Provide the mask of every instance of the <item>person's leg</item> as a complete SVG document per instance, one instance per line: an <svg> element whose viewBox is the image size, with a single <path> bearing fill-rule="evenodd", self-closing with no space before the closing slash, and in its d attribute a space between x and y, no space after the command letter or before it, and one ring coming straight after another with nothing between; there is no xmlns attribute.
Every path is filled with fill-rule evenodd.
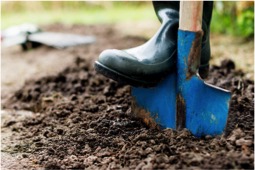
<svg viewBox="0 0 255 170"><path fill-rule="evenodd" d="M173 70L175 69L176 59L177 40L177 36L179 17L179 1L166 1L162 2L156 1L153 4L155 11L162 24L156 34L147 42L141 46L125 50L115 50L117 49L106 50L101 53L98 60L96 61L95 66L96 70L100 73L117 81L118 81L135 86L154 86L162 79ZM203 38L200 73L202 77L206 76L208 71L209 65L210 53L209 30L212 12L213 2L204 2L203 21L203 28L204 34Z"/></svg>

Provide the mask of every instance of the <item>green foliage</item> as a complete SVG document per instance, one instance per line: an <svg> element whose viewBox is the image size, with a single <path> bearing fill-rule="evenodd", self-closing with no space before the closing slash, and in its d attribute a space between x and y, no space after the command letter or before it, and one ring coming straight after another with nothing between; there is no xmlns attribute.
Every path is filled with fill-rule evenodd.
<svg viewBox="0 0 255 170"><path fill-rule="evenodd" d="M246 10L237 18L238 33L243 36L248 37L254 36L254 8L250 8Z"/></svg>
<svg viewBox="0 0 255 170"><path fill-rule="evenodd" d="M252 7L248 8L244 10L239 13L237 13L236 8L236 3L234 2L224 2L224 9L219 9L216 7L214 8L211 26L211 31L216 33L220 33L232 35L246 37L244 38L253 37L254 35L254 8Z"/></svg>

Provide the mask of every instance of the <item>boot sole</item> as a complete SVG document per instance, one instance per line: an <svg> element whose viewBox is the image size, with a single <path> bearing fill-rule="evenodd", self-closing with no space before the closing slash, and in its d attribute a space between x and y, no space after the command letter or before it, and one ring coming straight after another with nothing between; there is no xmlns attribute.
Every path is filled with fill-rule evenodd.
<svg viewBox="0 0 255 170"><path fill-rule="evenodd" d="M116 81L124 84L128 84L135 87L152 87L156 86L159 82L161 80L156 80L152 82L145 80L147 81L142 81L141 78L135 78L127 76L114 70L110 69L110 68L105 66L99 62L97 61L95 61L95 70L99 73Z"/></svg>
<svg viewBox="0 0 255 170"><path fill-rule="evenodd" d="M111 69L110 68L105 66L99 62L97 61L95 61L95 70L99 73L118 82L136 87L154 87L165 77L163 77L160 79L151 78L155 80L153 81L151 81L151 82L147 80L146 81L142 81L142 78L132 78L116 71ZM209 65L205 65L207 66L200 67L199 70L200 77L203 79L207 78L209 71Z"/></svg>

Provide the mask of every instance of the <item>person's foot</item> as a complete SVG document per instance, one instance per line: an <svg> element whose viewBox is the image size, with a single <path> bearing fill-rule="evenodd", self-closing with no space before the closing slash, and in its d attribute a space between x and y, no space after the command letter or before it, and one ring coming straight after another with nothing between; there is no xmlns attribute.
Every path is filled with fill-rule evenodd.
<svg viewBox="0 0 255 170"><path fill-rule="evenodd" d="M173 69L175 64L174 59L176 54L177 44L177 34L172 32L177 32L178 26L178 12L170 9L166 9L159 12L164 21L158 31L149 41L142 45L135 48L124 50L118 50L112 49L103 51L96 62L95 67L97 71L115 80L135 86L153 86L157 84L163 77Z"/></svg>
<svg viewBox="0 0 255 170"><path fill-rule="evenodd" d="M175 69L176 61L177 40L177 36L179 17L179 2L153 2L154 8L162 24L160 28L157 32L149 41L142 45L137 47L125 50L120 50L112 49L103 51L100 55L98 59L95 63L95 67L96 71L116 81L135 86L149 87L154 86L164 78L168 74ZM207 13L206 20L203 19L203 29L204 33L202 45L201 60L201 64L199 70L200 75L203 79L207 75L209 67L210 51L209 32L209 28L211 17L211 12L208 13L208 9L204 14ZM204 6L204 11L209 7Z"/></svg>

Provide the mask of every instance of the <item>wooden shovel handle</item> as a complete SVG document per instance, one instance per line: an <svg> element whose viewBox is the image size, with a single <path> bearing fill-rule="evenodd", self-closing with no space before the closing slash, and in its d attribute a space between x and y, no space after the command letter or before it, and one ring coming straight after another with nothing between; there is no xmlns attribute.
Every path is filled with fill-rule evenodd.
<svg viewBox="0 0 255 170"><path fill-rule="evenodd" d="M201 31L202 19L203 1L180 1L180 14L179 29L189 31L198 32L196 31Z"/></svg>

